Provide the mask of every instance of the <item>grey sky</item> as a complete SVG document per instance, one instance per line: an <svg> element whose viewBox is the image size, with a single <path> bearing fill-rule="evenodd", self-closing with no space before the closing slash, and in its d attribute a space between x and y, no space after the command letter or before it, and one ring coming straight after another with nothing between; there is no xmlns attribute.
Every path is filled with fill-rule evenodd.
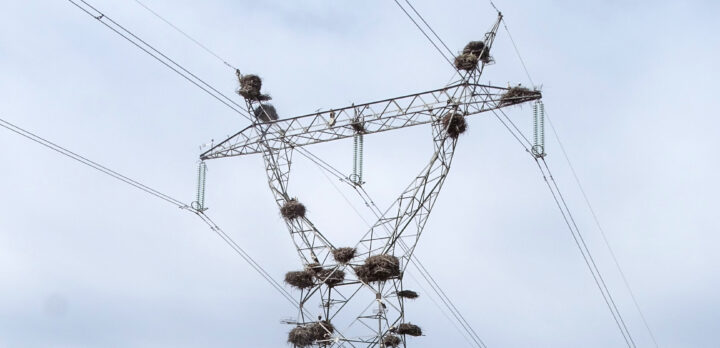
<svg viewBox="0 0 720 348"><path fill-rule="evenodd" d="M717 347L720 316L717 196L718 103L716 93L720 4L712 1L498 1L535 82L543 85L545 102L658 341L662 347ZM0 128L0 169L0 347L285 347L287 327L279 322L295 313L280 296L195 217ZM4 1L0 3L0 116L184 201L193 200L198 145L234 132L248 123L65 1ZM470 118L468 132L461 138L453 167L417 252L489 347L623 347L623 342L534 164L496 119L483 115ZM144 1L247 73L260 73L282 117L441 87L451 78L451 70L392 1L230 1L148 0ZM209 161L208 212L277 279L301 266L267 188L259 156ZM381 207L387 205L430 157L429 126L366 137L366 186ZM233 72L130 1L95 0L91 3L229 95L235 87ZM652 345L553 138L548 136L548 160L640 348ZM333 239L351 244L366 227L315 167L298 159L290 188L307 203L312 220ZM496 17L487 1L418 1L413 2L454 51L484 34ZM408 317L428 334L412 340L414 347L468 346L422 290L420 299L409 307ZM486 69L485 80L500 85L528 82L505 31L501 30L492 53L498 63ZM345 170L351 169L351 141L309 148ZM508 115L529 134L532 109L516 107Z"/></svg>

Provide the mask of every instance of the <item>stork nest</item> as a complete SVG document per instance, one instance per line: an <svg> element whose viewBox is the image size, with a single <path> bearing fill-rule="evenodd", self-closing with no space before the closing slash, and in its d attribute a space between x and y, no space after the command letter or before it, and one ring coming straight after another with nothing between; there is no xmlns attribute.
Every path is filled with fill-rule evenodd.
<svg viewBox="0 0 720 348"><path fill-rule="evenodd" d="M324 269L320 271L316 274L316 278L320 281L324 283L329 287L333 287L343 282L345 278L345 272L341 270L337 269L330 268L328 269Z"/></svg>
<svg viewBox="0 0 720 348"><path fill-rule="evenodd" d="M330 339L335 329L333 325L328 321L320 321L315 323L294 327L289 333L288 338L288 342L296 346L302 348L311 346L319 341Z"/></svg>
<svg viewBox="0 0 720 348"><path fill-rule="evenodd" d="M356 249L354 248L344 247L346 248L339 248L332 251L334 259L339 263L342 264L346 264L354 258L356 253Z"/></svg>
<svg viewBox="0 0 720 348"><path fill-rule="evenodd" d="M416 325L409 323L403 323L395 327L390 330L391 332L402 335L418 336L422 336L422 331L420 327Z"/></svg>
<svg viewBox="0 0 720 348"><path fill-rule="evenodd" d="M261 94L262 81L260 77L256 75L249 74L241 77L239 77L240 88L237 91L238 94L242 96L246 99L256 101L264 101L272 99L269 95Z"/></svg>
<svg viewBox="0 0 720 348"><path fill-rule="evenodd" d="M294 198L285 202L285 203L280 210L282 215L285 219L292 220L299 218L304 218L305 216L306 210L305 206Z"/></svg>
<svg viewBox="0 0 720 348"><path fill-rule="evenodd" d="M455 67L459 70L472 71L478 66L479 58L477 55L470 53L464 53L459 55L455 58L454 63Z"/></svg>
<svg viewBox="0 0 720 348"><path fill-rule="evenodd" d="M382 341L384 346L387 347L397 347L402 343L400 337L390 334L388 334L383 337Z"/></svg>
<svg viewBox="0 0 720 348"><path fill-rule="evenodd" d="M308 270L302 271L295 271L286 273L285 278L285 282L290 285L301 290L309 288L315 286L314 277L315 273Z"/></svg>
<svg viewBox="0 0 720 348"><path fill-rule="evenodd" d="M279 119L278 118L278 114L275 108L272 104L267 103L263 103L256 107L254 111L254 115L256 119L260 121L265 123Z"/></svg>
<svg viewBox="0 0 720 348"><path fill-rule="evenodd" d="M467 128L467 124L462 114L455 112L450 112L443 117L442 122L444 128L449 136L454 139L458 139L459 135L465 132Z"/></svg>
<svg viewBox="0 0 720 348"><path fill-rule="evenodd" d="M419 297L418 293L414 291L410 290L403 290L397 292L397 296L404 298L411 299L415 299Z"/></svg>
<svg viewBox="0 0 720 348"><path fill-rule="evenodd" d="M490 60L489 49L483 41L471 41L465 46L463 50L463 54L472 54L480 58L478 59L482 61L487 64Z"/></svg>
<svg viewBox="0 0 720 348"><path fill-rule="evenodd" d="M499 103L500 106L504 106L517 104L529 101L540 99L542 96L541 92L536 90L531 90L524 87L519 86L511 88L505 93L501 96Z"/></svg>
<svg viewBox="0 0 720 348"><path fill-rule="evenodd" d="M365 260L364 264L355 268L356 274L360 280L366 283L377 281L385 281L394 277L397 277L401 275L399 259L392 255L381 254L381 255L371 256Z"/></svg>
<svg viewBox="0 0 720 348"><path fill-rule="evenodd" d="M358 119L354 119L350 125L355 132L355 133L360 134L362 134L366 132L364 125L365 124Z"/></svg>

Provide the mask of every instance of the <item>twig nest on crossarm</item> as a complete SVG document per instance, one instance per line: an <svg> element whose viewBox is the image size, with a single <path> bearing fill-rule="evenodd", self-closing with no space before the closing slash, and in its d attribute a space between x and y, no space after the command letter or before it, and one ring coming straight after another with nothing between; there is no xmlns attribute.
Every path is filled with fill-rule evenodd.
<svg viewBox="0 0 720 348"><path fill-rule="evenodd" d="M301 290L309 288L315 286L314 277L315 273L307 270L302 271L295 271L286 273L285 278L285 282L290 285Z"/></svg>
<svg viewBox="0 0 720 348"><path fill-rule="evenodd" d="M338 248L332 251L334 259L339 263L342 264L346 264L352 260L355 256L356 252L355 248L346 247L344 248Z"/></svg>
<svg viewBox="0 0 720 348"><path fill-rule="evenodd" d="M306 209L304 205L297 200L298 199L293 198L285 202L285 203L280 210L283 217L288 220L293 220L299 218L304 218L306 213Z"/></svg>
<svg viewBox="0 0 720 348"><path fill-rule="evenodd" d="M456 139L460 136L459 135L465 132L467 128L467 124L463 115L459 113L455 112L450 112L442 118L442 124L447 133L451 138Z"/></svg>
<svg viewBox="0 0 720 348"><path fill-rule="evenodd" d="M499 106L504 106L518 104L528 101L536 100L542 98L542 93L537 90L531 90L527 88L520 86L510 88L506 93L504 93L501 97L499 101Z"/></svg>
<svg viewBox="0 0 720 348"><path fill-rule="evenodd" d="M288 333L288 342L298 347L309 347L318 343L318 341L326 340L331 338L334 331L334 326L328 321L321 321L314 323L295 327Z"/></svg>

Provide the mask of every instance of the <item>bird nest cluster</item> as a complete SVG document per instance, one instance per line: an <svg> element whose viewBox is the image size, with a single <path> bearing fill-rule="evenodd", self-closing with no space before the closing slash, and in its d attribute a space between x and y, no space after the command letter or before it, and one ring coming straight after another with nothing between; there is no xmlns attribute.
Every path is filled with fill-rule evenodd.
<svg viewBox="0 0 720 348"><path fill-rule="evenodd" d="M272 104L266 103L262 103L254 109L254 115L256 119L262 122L268 122L273 121L278 119L278 115L276 109Z"/></svg>
<svg viewBox="0 0 720 348"><path fill-rule="evenodd" d="M294 271L286 273L285 278L285 282L290 285L296 288L301 289L306 289L314 286L315 284L314 278L316 273L312 271L308 270L302 271Z"/></svg>
<svg viewBox="0 0 720 348"><path fill-rule="evenodd" d="M541 92L537 90L531 90L527 88L520 86L510 88L506 93L504 93L501 97L499 101L499 105L502 106L512 105L534 100L541 98L542 96Z"/></svg>
<svg viewBox="0 0 720 348"><path fill-rule="evenodd" d="M366 283L378 281L384 281L401 275L399 259L392 255L381 254L383 255L378 255L372 256L366 259L363 265L357 266L355 269L356 274L360 280Z"/></svg>
<svg viewBox="0 0 720 348"><path fill-rule="evenodd" d="M237 91L237 93L246 99L252 101L266 101L271 99L270 95L261 94L262 80L259 76L250 74L242 76L239 73L238 75L240 87Z"/></svg>
<svg viewBox="0 0 720 348"><path fill-rule="evenodd" d="M320 321L315 323L294 327L289 333L288 338L288 342L296 346L302 348L311 346L321 341L330 339L335 329L333 325L328 321Z"/></svg>
<svg viewBox="0 0 720 348"><path fill-rule="evenodd" d="M467 124L463 115L459 113L455 112L448 112L442 119L442 124L447 133L451 138L456 139L460 136L459 135L465 132L467 128Z"/></svg>
<svg viewBox="0 0 720 348"><path fill-rule="evenodd" d="M403 291L399 291L396 293L398 297L400 297L410 299L415 299L419 297L418 293L414 291L410 290L401 290Z"/></svg>
<svg viewBox="0 0 720 348"><path fill-rule="evenodd" d="M455 58L454 65L459 70L471 71L475 69L480 62L487 63L491 61L491 58L489 54L489 49L483 41L470 41L464 48L462 53Z"/></svg>
<svg viewBox="0 0 720 348"><path fill-rule="evenodd" d="M339 269L330 268L324 269L318 272L315 276L319 281L324 283L329 287L333 287L341 283L345 280L345 272Z"/></svg>
<svg viewBox="0 0 720 348"><path fill-rule="evenodd" d="M299 218L304 218L305 216L306 210L305 206L301 203L295 198L287 200L281 208L280 210L281 214L285 219L289 220L293 220Z"/></svg>
<svg viewBox="0 0 720 348"><path fill-rule="evenodd" d="M422 331L420 327L416 325L409 323L402 323L390 329L391 332L401 335L420 336L422 335Z"/></svg>
<svg viewBox="0 0 720 348"><path fill-rule="evenodd" d="M396 336L397 335L388 334L383 337L382 342L385 347L397 347L402 343L400 337Z"/></svg>
<svg viewBox="0 0 720 348"><path fill-rule="evenodd" d="M352 260L355 256L356 252L356 248L345 247L343 248L338 248L332 251L333 256L336 262L337 262L341 264L346 264Z"/></svg>

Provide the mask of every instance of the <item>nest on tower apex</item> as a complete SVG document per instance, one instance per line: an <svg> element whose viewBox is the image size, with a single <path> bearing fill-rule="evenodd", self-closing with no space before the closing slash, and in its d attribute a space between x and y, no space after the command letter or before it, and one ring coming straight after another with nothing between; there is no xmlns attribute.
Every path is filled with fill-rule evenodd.
<svg viewBox="0 0 720 348"><path fill-rule="evenodd" d="M369 257L365 260L364 264L356 267L355 271L358 278L365 283L377 281L384 281L401 275L399 259L392 255L381 254Z"/></svg>
<svg viewBox="0 0 720 348"><path fill-rule="evenodd" d="M295 198L285 201L285 203L280 210L281 214L285 219L289 220L293 220L299 218L304 218L305 216L306 210L305 206L301 203Z"/></svg>
<svg viewBox="0 0 720 348"><path fill-rule="evenodd" d="M345 278L345 272L339 269L327 268L329 269L324 269L320 271L315 275L318 280L324 283L329 287L333 287L343 282Z"/></svg>
<svg viewBox="0 0 720 348"><path fill-rule="evenodd" d="M383 337L382 341L384 346L387 347L398 347L401 343L401 339L397 336L390 334L388 334Z"/></svg>
<svg viewBox="0 0 720 348"><path fill-rule="evenodd" d="M472 54L476 56L481 62L488 63L490 60L489 49L483 41L471 41L465 46L463 50L463 54Z"/></svg>
<svg viewBox="0 0 720 348"><path fill-rule="evenodd" d="M467 128L467 124L462 114L455 112L448 112L442 119L442 124L447 133L451 138L456 139L460 136L459 135L465 132Z"/></svg>
<svg viewBox="0 0 720 348"><path fill-rule="evenodd" d="M346 264L354 258L356 253L356 249L354 248L344 247L346 248L339 248L332 251L333 256L336 261L337 262L341 264Z"/></svg>
<svg viewBox="0 0 720 348"><path fill-rule="evenodd" d="M531 90L527 88L520 86L510 88L506 93L504 93L501 97L499 101L499 106L504 106L517 104L542 98L542 92L535 90Z"/></svg>
<svg viewBox="0 0 720 348"><path fill-rule="evenodd" d="M455 67L459 70L472 71L477 67L479 61L479 57L471 53L464 53L455 57L454 63Z"/></svg>
<svg viewBox="0 0 720 348"><path fill-rule="evenodd" d="M397 326L390 329L391 332L402 335L418 336L422 336L422 331L420 327L416 325L409 323L402 323Z"/></svg>
<svg viewBox="0 0 720 348"><path fill-rule="evenodd" d="M302 271L294 271L286 273L285 278L285 282L290 285L301 290L309 288L315 286L314 277L315 273L307 270Z"/></svg>
<svg viewBox="0 0 720 348"><path fill-rule="evenodd" d="M419 297L418 293L411 290L401 290L403 291L399 291L395 294L400 297L410 299L415 299Z"/></svg>
<svg viewBox="0 0 720 348"><path fill-rule="evenodd" d="M318 341L326 340L330 339L335 329L333 325L328 321L320 321L315 323L294 327L289 333L288 338L288 342L296 346L302 348L311 346L318 343Z"/></svg>
<svg viewBox="0 0 720 348"><path fill-rule="evenodd" d="M254 113L255 118L260 121L265 123L276 120L278 119L278 115L276 110L272 104L267 103L263 103L255 108Z"/></svg>
<svg viewBox="0 0 720 348"><path fill-rule="evenodd" d="M249 74L242 76L238 75L240 87L237 91L237 93L245 98L245 99L253 101L264 101L269 100L272 98L268 95L261 93L262 81L260 77L256 75Z"/></svg>

